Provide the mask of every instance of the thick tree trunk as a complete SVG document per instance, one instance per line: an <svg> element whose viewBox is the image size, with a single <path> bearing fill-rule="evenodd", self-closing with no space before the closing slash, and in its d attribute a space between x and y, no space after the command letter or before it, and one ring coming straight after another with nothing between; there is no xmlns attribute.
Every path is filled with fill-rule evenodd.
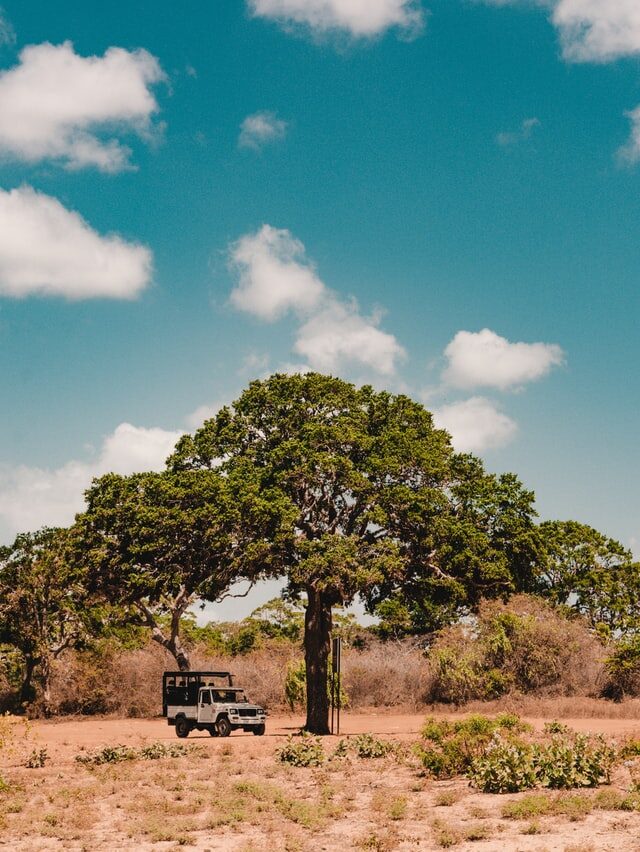
<svg viewBox="0 0 640 852"><path fill-rule="evenodd" d="M28 704L32 702L35 696L35 691L33 685L33 675L38 662L35 658L27 657L25 661L25 669L19 695L19 704L20 708L24 708Z"/></svg>
<svg viewBox="0 0 640 852"><path fill-rule="evenodd" d="M328 664L330 651L332 620L331 603L326 600L321 593L312 587L307 587L307 605L305 613L305 633L304 637L306 670L307 716L305 729L311 733L321 735L329 734Z"/></svg>
<svg viewBox="0 0 640 852"><path fill-rule="evenodd" d="M42 698L42 705L44 714L46 718L49 718L51 714L51 680L52 676L51 661L48 656L44 656L41 664Z"/></svg>

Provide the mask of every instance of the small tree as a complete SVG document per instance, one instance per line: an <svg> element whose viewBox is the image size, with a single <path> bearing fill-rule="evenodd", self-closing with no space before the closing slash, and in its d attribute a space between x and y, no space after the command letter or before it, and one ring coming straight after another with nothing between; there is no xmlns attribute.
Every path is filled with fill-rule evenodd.
<svg viewBox="0 0 640 852"><path fill-rule="evenodd" d="M41 684L44 713L48 714L50 706L50 687L52 664L66 648L85 646L106 622L109 611L104 602L88 590L85 572L79 563L69 560L66 530L45 528L37 532L20 534L11 546L0 549L0 640L17 648L23 660L22 682L18 699L22 707L35 698L35 683Z"/></svg>
<svg viewBox="0 0 640 852"><path fill-rule="evenodd" d="M188 653L181 640L180 625L185 611L200 598L216 600L226 593L232 583L239 579L253 580L257 572L266 568L277 536L276 506L256 496L249 486L249 477L243 478L244 492L239 495L232 479L224 478L214 469L203 474L163 472L123 476L109 474L96 481L87 493L87 512L78 518L73 534L75 548L91 571L91 584L113 603L127 607L137 622L149 628L152 638L173 656L180 670L189 670L190 664Z"/></svg>

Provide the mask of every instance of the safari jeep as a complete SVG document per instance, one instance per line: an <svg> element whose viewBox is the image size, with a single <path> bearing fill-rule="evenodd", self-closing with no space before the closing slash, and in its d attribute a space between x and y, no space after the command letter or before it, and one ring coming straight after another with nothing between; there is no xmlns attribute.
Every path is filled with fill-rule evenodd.
<svg viewBox="0 0 640 852"><path fill-rule="evenodd" d="M167 718L168 724L175 726L177 737L186 738L192 729L207 730L211 736L229 736L232 730L242 729L259 737L265 733L266 712L262 707L248 702L243 689L234 686L232 675L228 672L165 672L163 678L163 713Z"/></svg>

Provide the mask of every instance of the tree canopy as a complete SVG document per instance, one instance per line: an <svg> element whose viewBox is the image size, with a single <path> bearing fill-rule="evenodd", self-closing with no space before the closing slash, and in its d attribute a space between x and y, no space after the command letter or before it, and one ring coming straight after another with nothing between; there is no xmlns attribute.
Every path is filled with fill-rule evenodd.
<svg viewBox="0 0 640 852"><path fill-rule="evenodd" d="M237 580L255 578L266 573L278 549L279 505L268 492L258 493L252 482L251 471L244 471L240 490L235 477L222 476L216 469L196 472L190 471L137 474L129 476L109 474L95 481L87 496L87 511L77 519L73 534L75 553L91 569L90 586L113 602L129 608L132 618L149 628L154 639L171 653L181 669L189 669L188 654L180 639L180 619L197 599L216 600ZM170 616L168 626L162 615Z"/></svg>
<svg viewBox="0 0 640 852"><path fill-rule="evenodd" d="M601 533L592 527L573 521L546 521L539 526L545 549L545 566L541 578L541 592L556 603L568 606L585 616L594 627L606 632L640 633L640 564L633 561L632 553L619 542Z"/></svg>

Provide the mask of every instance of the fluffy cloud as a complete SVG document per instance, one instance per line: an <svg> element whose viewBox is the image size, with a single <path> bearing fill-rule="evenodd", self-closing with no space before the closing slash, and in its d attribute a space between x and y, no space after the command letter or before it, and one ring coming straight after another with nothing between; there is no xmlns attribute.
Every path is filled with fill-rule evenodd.
<svg viewBox="0 0 640 852"><path fill-rule="evenodd" d="M308 359L311 369L336 370L344 362L357 363L389 376L394 370L397 360L404 356L404 350L392 335L379 329L380 314L368 318L361 314L355 300L345 300L324 285L306 254L304 245L289 232L264 225L257 233L246 235L232 245L230 253L231 263L238 275L238 284L231 292L231 302L236 308L251 313L264 321L274 321L292 310L300 322L293 350Z"/></svg>
<svg viewBox="0 0 640 852"><path fill-rule="evenodd" d="M450 433L454 447L458 452L480 452L501 446L509 442L517 433L517 424L510 418L499 410L488 399L481 397L474 397L467 400L448 404L434 411L434 420L437 426L446 430Z"/></svg>
<svg viewBox="0 0 640 852"><path fill-rule="evenodd" d="M9 191L0 190L0 294L17 297L33 294L64 296L70 299L82 299L94 297L115 298L133 298L148 284L151 275L152 257L150 250L142 245L126 242L117 235L101 236L77 213L67 209L58 201L27 186Z"/></svg>
<svg viewBox="0 0 640 852"><path fill-rule="evenodd" d="M248 5L253 16L274 19L286 28L301 27L308 29L315 35L323 35L334 32L342 32L353 38L371 38L379 35L391 28L397 28L406 36L413 36L419 33L424 25L424 15L419 0L248 0Z"/></svg>
<svg viewBox="0 0 640 852"><path fill-rule="evenodd" d="M535 128L539 127L541 123L538 118L533 117L523 120L519 129L514 132L502 132L497 135L496 140L499 145L505 147L514 145L520 142L524 142L530 139Z"/></svg>
<svg viewBox="0 0 640 852"><path fill-rule="evenodd" d="M552 22L559 31L564 56L568 61L583 62L605 62L640 53L640 4L635 0L484 0L494 5L519 5L524 6L537 5L550 10Z"/></svg>
<svg viewBox="0 0 640 852"><path fill-rule="evenodd" d="M556 3L552 16L553 22L559 29L565 57L573 61L610 61L620 57L640 53L640 4L635 0L560 0Z"/></svg>
<svg viewBox="0 0 640 852"><path fill-rule="evenodd" d="M487 328L477 333L462 331L458 332L446 348L444 353L448 363L443 374L444 381L458 388L493 387L504 390L537 380L548 374L553 367L562 364L564 360L563 350L557 345L541 343L512 343Z"/></svg>
<svg viewBox="0 0 640 852"><path fill-rule="evenodd" d="M319 303L325 290L312 265L306 258L304 245L293 237L289 231L265 225L255 234L245 235L232 246L230 255L232 264L239 274L238 284L231 293L231 302L236 308L253 314L266 321L274 321L290 310L309 311Z"/></svg>
<svg viewBox="0 0 640 852"><path fill-rule="evenodd" d="M284 138L287 130L287 122L278 118L274 112L268 111L260 111L246 117L242 123L238 143L240 147L259 150L268 143Z"/></svg>
<svg viewBox="0 0 640 852"><path fill-rule="evenodd" d="M395 337L379 328L380 317L376 315L370 318L362 316L355 301L345 302L330 298L325 307L307 321L299 328L294 347L296 353L305 357L313 369L327 372L336 371L343 362L360 364L384 375L391 375L395 370L396 362L406 354Z"/></svg>
<svg viewBox="0 0 640 852"><path fill-rule="evenodd" d="M5 535L12 536L21 531L32 530L44 525L67 525L73 521L75 514L84 508L83 494L94 477L110 472L123 474L162 469L181 433L154 428L142 428L123 422L105 440L100 450L92 461L71 461L58 469L47 469L24 466L14 468L0 469L0 521Z"/></svg>
<svg viewBox="0 0 640 852"><path fill-rule="evenodd" d="M24 48L15 67L0 73L0 153L27 162L36 162L46 159L58 160L70 168L95 167L106 172L116 172L128 166L130 151L116 136L104 137L118 129L147 137L152 129L151 118L159 107L149 87L165 78L157 59L144 50L129 51L112 46L103 56L82 57L76 54L70 41L59 45L45 43Z"/></svg>

